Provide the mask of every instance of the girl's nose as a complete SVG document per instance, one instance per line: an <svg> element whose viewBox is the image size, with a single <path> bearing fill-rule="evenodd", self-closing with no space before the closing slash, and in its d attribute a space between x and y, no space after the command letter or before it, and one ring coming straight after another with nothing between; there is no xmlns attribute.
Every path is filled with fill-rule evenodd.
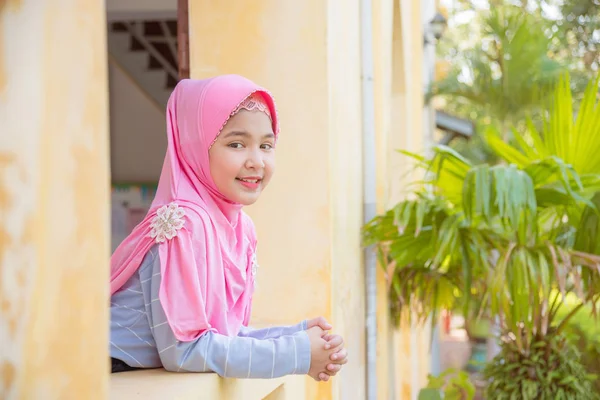
<svg viewBox="0 0 600 400"><path fill-rule="evenodd" d="M261 153L260 150L249 151L248 157L246 161L246 168L264 168L265 164Z"/></svg>

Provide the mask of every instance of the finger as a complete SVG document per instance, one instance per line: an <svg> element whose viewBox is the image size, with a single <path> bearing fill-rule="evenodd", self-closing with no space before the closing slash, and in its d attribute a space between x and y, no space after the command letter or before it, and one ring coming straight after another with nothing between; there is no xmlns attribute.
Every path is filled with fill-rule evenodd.
<svg viewBox="0 0 600 400"><path fill-rule="evenodd" d="M309 329L317 326L326 331L332 329L332 325L328 323L324 317L317 317L306 321L307 322L306 326L308 330Z"/></svg>
<svg viewBox="0 0 600 400"><path fill-rule="evenodd" d="M335 361L338 363L341 363L341 361L347 358L347 349L345 348L343 348L338 351L331 354L330 356L330 360Z"/></svg>
<svg viewBox="0 0 600 400"><path fill-rule="evenodd" d="M328 330L332 329L332 325L328 323L326 319L322 316L317 318L317 325L321 327L324 330Z"/></svg>
<svg viewBox="0 0 600 400"><path fill-rule="evenodd" d="M330 376L327 374L323 372L322 371L319 375L319 379L322 381L327 382L329 380Z"/></svg>
<svg viewBox="0 0 600 400"><path fill-rule="evenodd" d="M324 337L324 338L327 342L326 346L325 344L325 349L336 348L337 348L343 345L343 338L339 335L325 335L330 337L328 339Z"/></svg>
<svg viewBox="0 0 600 400"><path fill-rule="evenodd" d="M332 373L335 374L341 370L342 366L338 364L328 364L327 367L327 372L331 375Z"/></svg>
<svg viewBox="0 0 600 400"><path fill-rule="evenodd" d="M343 350L344 348L343 344L341 345L329 350L331 355L337 354ZM337 357L336 357L336 358L340 359Z"/></svg>
<svg viewBox="0 0 600 400"><path fill-rule="evenodd" d="M334 363L341 366L342 365L346 364L348 361L348 359L346 358L342 358L344 359L341 359L334 361Z"/></svg>

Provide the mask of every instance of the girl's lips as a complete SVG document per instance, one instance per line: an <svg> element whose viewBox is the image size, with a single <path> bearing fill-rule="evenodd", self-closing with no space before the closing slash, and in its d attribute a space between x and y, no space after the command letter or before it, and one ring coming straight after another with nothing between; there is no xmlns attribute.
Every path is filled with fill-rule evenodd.
<svg viewBox="0 0 600 400"><path fill-rule="evenodd" d="M257 189L260 185L262 179L257 177L248 177L246 178L236 178L236 179L240 184L249 189Z"/></svg>

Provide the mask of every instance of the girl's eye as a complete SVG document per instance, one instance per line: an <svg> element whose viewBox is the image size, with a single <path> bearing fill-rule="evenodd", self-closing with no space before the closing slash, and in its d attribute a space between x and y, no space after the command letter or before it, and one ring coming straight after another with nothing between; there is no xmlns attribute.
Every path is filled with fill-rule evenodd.
<svg viewBox="0 0 600 400"><path fill-rule="evenodd" d="M240 143L232 143L228 145L230 147L236 149L240 149L244 146Z"/></svg>
<svg viewBox="0 0 600 400"><path fill-rule="evenodd" d="M265 150L269 150L273 149L273 145L268 143L266 143L262 145L261 148Z"/></svg>

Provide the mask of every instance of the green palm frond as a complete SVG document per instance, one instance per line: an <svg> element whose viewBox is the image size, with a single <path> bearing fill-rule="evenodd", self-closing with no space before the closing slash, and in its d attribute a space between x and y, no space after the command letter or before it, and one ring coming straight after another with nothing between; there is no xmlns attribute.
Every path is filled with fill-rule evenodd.
<svg viewBox="0 0 600 400"><path fill-rule="evenodd" d="M531 232L530 228L534 228L537 215L537 207L533 183L529 175L513 166L498 166L490 167L485 165L472 168L465 178L463 189L463 202L462 207L469 221L473 221L480 217L489 223L496 219L504 225L509 226L517 235L519 243L525 241Z"/></svg>
<svg viewBox="0 0 600 400"><path fill-rule="evenodd" d="M410 152L402 151L400 152L418 161L418 166L424 169L427 175L424 184L431 185L435 188L437 194L443 196L451 202L460 202L462 198L462 186L465 178L472 165L467 159L451 148L443 145L438 145L433 148L433 157L429 160Z"/></svg>
<svg viewBox="0 0 600 400"><path fill-rule="evenodd" d="M553 91L552 100L545 118L541 134L529 119L525 133L513 132L516 141L516 145L505 143L498 132L492 128L486 133L486 142L499 157L522 168L526 167L530 164L554 158L578 173L582 175L600 171L600 110L597 99L598 87L600 76L589 82L586 90L576 119L573 118L573 107L569 76L565 75L559 81Z"/></svg>
<svg viewBox="0 0 600 400"><path fill-rule="evenodd" d="M474 165L455 151L445 146L436 146L430 158L411 153L404 153L416 161L416 167L423 169L424 177L405 200L367 224L364 229L364 244L378 246L380 264L388 276L390 300L395 322L403 310L410 309L420 322L445 307L462 307L466 316L484 313L499 317L504 329L511 334L519 351L528 352L536 339L552 330L559 331L566 321L555 321L560 304L555 293L573 294L585 305L600 300L600 156L600 110L596 98L598 80L591 81L576 120L572 118L573 107L570 103L568 77L564 77L552 93L554 99L545 115L546 122L540 132L530 120L523 131L515 132L515 144L504 143L500 132L491 129L485 134L489 147L506 162L499 165ZM519 25L520 18L512 16L505 26L495 26L494 30ZM511 41L529 33L516 29Z"/></svg>
<svg viewBox="0 0 600 400"><path fill-rule="evenodd" d="M441 96L451 101L465 100L475 112L489 116L495 124L504 126L515 122L524 116L538 111L550 89L565 69L565 66L547 57L551 42L544 31L544 26L535 15L523 12L522 8L513 6L493 7L488 13L481 13L481 17L478 21L481 26L481 35L484 39L471 48L461 50L453 60L451 69L445 78L433 84L428 97ZM502 137L507 134L503 130Z"/></svg>

